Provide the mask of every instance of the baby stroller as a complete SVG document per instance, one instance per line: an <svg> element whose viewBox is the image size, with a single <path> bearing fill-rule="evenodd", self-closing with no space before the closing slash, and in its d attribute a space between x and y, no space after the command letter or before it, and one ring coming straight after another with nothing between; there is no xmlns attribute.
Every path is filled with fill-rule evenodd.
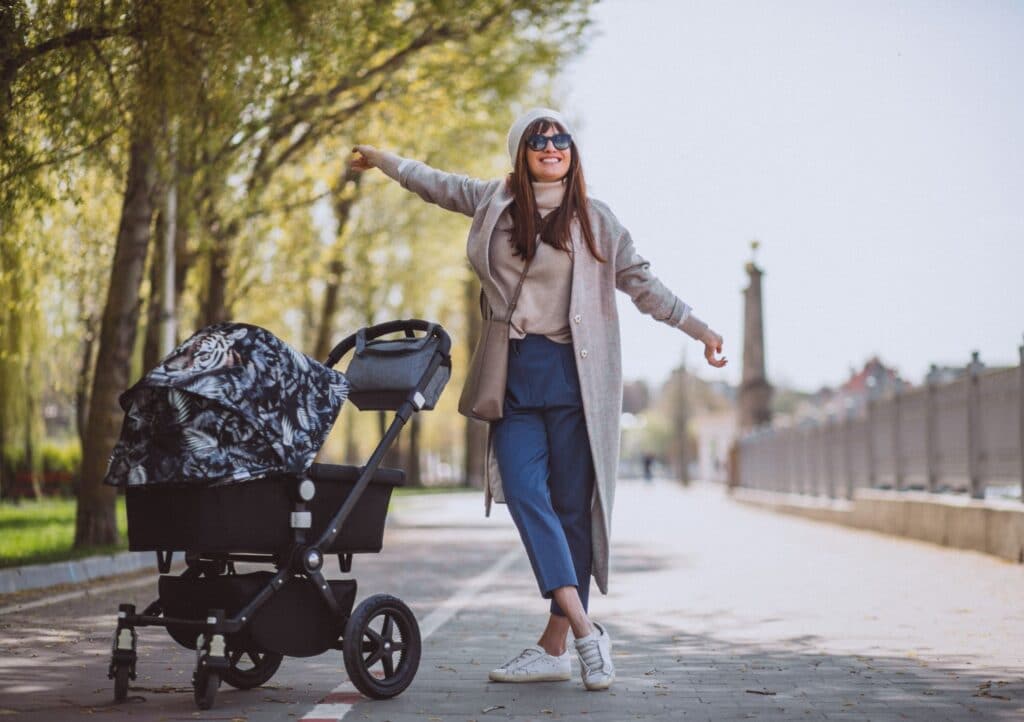
<svg viewBox="0 0 1024 722"><path fill-rule="evenodd" d="M120 399L127 416L105 482L125 487L130 550L156 551L160 596L139 615L132 604L120 604L108 677L114 680L115 699L122 702L136 673L138 627L162 626L176 642L197 652L192 689L199 709L211 708L221 681L243 690L267 683L286 656L307 657L340 648L349 677L358 690L372 698L390 698L402 692L415 677L421 652L418 621L399 598L381 593L364 599L355 609L356 579L326 580L324 555L337 554L342 572L350 572L353 554L380 552L386 512L393 487L405 482L402 470L379 468L383 457L413 413L434 407L450 376L450 338L439 325L420 320L400 320L365 328L338 343L323 365L295 351L261 327L220 323L196 333ZM364 467L312 463L346 397L360 410L393 410L396 415ZM179 576L170 573L174 552L183 552L187 568ZM331 367L353 349L355 353L344 375ZM235 563L266 565L267 570L239 573Z"/></svg>

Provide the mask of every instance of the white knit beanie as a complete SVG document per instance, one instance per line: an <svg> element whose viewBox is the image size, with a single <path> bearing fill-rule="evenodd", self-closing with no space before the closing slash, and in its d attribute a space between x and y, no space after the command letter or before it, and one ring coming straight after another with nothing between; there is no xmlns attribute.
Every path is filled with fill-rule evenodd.
<svg viewBox="0 0 1024 722"><path fill-rule="evenodd" d="M541 118L549 118L559 123L566 132L572 135L572 130L562 114L556 110L548 108L532 108L521 115L512 125L509 131L507 141L508 150L511 161L514 167L518 147L523 135L530 124ZM574 135L573 142L578 147L578 142Z"/></svg>

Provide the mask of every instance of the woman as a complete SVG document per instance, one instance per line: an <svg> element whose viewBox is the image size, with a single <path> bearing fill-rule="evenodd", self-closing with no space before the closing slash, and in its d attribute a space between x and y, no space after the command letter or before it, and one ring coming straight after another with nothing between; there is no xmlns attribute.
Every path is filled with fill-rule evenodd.
<svg viewBox="0 0 1024 722"><path fill-rule="evenodd" d="M648 263L636 253L630 236L605 204L587 196L578 146L564 117L554 109L534 108L515 120L508 134L508 150L514 171L505 179L485 181L443 172L367 145L355 146L354 169L377 168L426 200L474 218L467 243L468 256L496 317L506 318L512 305L508 376L503 419L490 423L486 500L506 501L529 557L542 596L551 600L549 621L538 642L490 673L493 681L516 682L568 680L572 677L566 634L572 629L584 684L588 690L607 689L615 678L608 630L587 617L590 575L594 576L601 593L607 593L608 546L618 453L622 389L619 331L614 289L626 292L641 311L704 342L707 362L718 369L727 364L720 354L723 341L651 273ZM516 304L511 302L521 281Z"/></svg>

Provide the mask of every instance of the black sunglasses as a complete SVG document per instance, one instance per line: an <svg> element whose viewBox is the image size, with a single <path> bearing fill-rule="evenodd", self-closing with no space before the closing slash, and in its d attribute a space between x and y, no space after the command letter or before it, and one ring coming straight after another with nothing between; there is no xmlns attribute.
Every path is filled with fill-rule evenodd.
<svg viewBox="0 0 1024 722"><path fill-rule="evenodd" d="M546 136L541 134L535 134L528 137L526 142L528 147L533 151L540 152L546 149L548 141L551 141L555 149L561 150L565 150L570 147L572 140L572 136L567 133L559 133L550 136Z"/></svg>

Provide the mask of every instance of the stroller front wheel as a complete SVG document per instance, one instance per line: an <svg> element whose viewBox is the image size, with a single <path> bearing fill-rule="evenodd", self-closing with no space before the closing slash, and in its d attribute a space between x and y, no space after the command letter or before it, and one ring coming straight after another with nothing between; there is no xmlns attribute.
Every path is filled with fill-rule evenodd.
<svg viewBox="0 0 1024 722"><path fill-rule="evenodd" d="M127 697L129 685L130 669L129 665L124 663L116 665L114 673L114 680L115 700L122 703Z"/></svg>
<svg viewBox="0 0 1024 722"><path fill-rule="evenodd" d="M194 701L198 708L202 710L209 710L213 706L220 683L220 674L216 671L203 667L195 670L193 683Z"/></svg>
<svg viewBox="0 0 1024 722"><path fill-rule="evenodd" d="M408 687L417 672L421 651L421 642L418 624L411 610L399 599L391 595L379 594L370 597L359 604L350 617L345 627L342 649L346 670L351 681L359 691L371 698L384 699L396 696Z"/></svg>

